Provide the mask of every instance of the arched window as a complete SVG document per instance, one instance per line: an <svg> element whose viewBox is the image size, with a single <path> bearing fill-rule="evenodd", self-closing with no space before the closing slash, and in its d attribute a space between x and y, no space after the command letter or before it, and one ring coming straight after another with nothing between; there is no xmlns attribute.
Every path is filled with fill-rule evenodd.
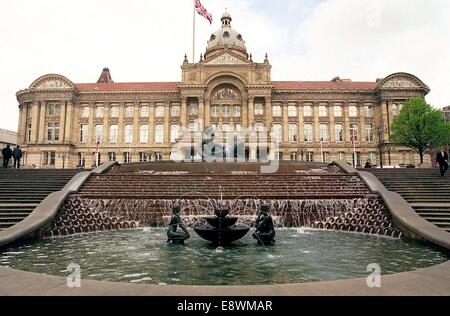
<svg viewBox="0 0 450 316"><path fill-rule="evenodd" d="M219 90L213 95L213 96L212 100L217 101L236 100L240 99L239 98L239 94L234 90L230 88L223 88Z"/></svg>

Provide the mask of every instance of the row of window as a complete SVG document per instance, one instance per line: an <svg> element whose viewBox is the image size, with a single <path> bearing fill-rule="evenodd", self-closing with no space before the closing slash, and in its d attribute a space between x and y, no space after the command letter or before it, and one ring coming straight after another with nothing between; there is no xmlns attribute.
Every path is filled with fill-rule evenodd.
<svg viewBox="0 0 450 316"><path fill-rule="evenodd" d="M165 105L157 105L155 108L155 118L162 118L166 116L165 109ZM190 103L187 108L189 116L193 116L198 115L198 103ZM181 107L178 105L172 105L170 108L170 113L171 117L181 117ZM140 107L140 117L144 118L148 118L150 114L150 106L144 105ZM110 109L110 118L119 118L120 112L120 106L112 106ZM125 117L129 118L133 118L135 113L135 106L127 106L124 113ZM95 108L95 118L103 118L105 114L105 107L99 106ZM90 118L90 107L85 106L81 108L81 118Z"/></svg>
<svg viewBox="0 0 450 316"><path fill-rule="evenodd" d="M273 117L283 117L283 110L281 105L276 105L272 107L272 113ZM319 117L329 117L329 111L332 109L327 106L318 106L319 113ZM307 105L303 107L303 117L313 117L314 115L312 106ZM359 106L349 106L349 117L359 117ZM334 117L343 117L343 107L338 105L337 105L332 108L333 110ZM297 117L298 113L298 108L294 105L288 107L288 117ZM364 106L364 115L369 118L374 116L373 107L371 106ZM264 115L264 107L260 107L255 109L255 115Z"/></svg>
<svg viewBox="0 0 450 316"><path fill-rule="evenodd" d="M345 142L345 130L343 124L335 124L334 129L334 142ZM164 143L165 134L163 125L159 124L155 126L154 135L154 143L159 144ZM109 136L109 144L117 144L119 141L119 125L110 125ZM124 130L124 144L133 144L134 125L126 124ZM283 143L283 126L280 124L274 124L272 130L272 136L275 141ZM288 142L298 142L298 124L289 124L288 129ZM149 142L149 125L140 125L139 130L139 142L145 144ZM320 124L319 130L320 132L320 141L325 142L330 142L330 129L328 124ZM314 142L314 128L312 124L304 124L304 142ZM48 141L59 141L59 127L54 126L58 124L49 124L48 135ZM170 142L174 143L180 138L181 126L175 124L170 126ZM350 129L351 141L360 142L360 133L358 124L351 124ZM94 143L103 143L103 125L95 125ZM366 142L374 142L374 132L372 124L365 124L365 137ZM242 127L238 124L233 126L228 124L223 124L220 130L224 132L240 132ZM80 132L80 143L88 143L88 125L81 125ZM260 133L265 132L265 126L262 122L255 125L255 130ZM218 125L212 125L215 131L219 130ZM190 126L191 130L196 131L195 126Z"/></svg>

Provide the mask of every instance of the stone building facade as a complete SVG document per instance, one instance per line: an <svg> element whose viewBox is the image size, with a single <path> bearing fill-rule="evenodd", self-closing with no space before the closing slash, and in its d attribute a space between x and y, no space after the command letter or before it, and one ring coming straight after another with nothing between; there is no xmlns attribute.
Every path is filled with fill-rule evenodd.
<svg viewBox="0 0 450 316"><path fill-rule="evenodd" d="M262 63L255 62L248 52L242 35L231 27L232 17L226 12L222 18L222 27L211 36L205 53L197 63L190 63L186 57L181 67L182 77L180 82L114 83L108 69L104 69L97 83L76 84L64 76L53 74L43 76L34 81L29 88L17 93L20 111L18 141L25 153L24 164L47 168L90 167L104 161L134 162L154 160L169 160L175 143L179 142L184 128L193 130L211 126L219 130L267 129L272 138L280 142L276 149L269 147L269 154L276 159L326 162L341 159L361 165L369 158L377 165L418 164L418 158L410 149L393 147L389 142L390 126L405 100L415 96L425 97L430 90L420 79L408 73L396 73L372 82L358 82L337 78L330 81L299 81L293 82L271 81L271 65L267 56ZM247 144L247 159L258 159L258 147L254 144Z"/></svg>

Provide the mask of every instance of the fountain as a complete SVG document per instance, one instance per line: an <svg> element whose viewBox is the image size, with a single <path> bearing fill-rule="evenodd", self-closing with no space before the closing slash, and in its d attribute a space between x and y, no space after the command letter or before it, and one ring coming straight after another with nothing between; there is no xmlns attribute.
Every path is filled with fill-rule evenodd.
<svg viewBox="0 0 450 316"><path fill-rule="evenodd" d="M194 227L195 232L202 238L212 243L217 246L227 245L235 241L242 239L249 231L250 227L245 225L237 224L238 217L232 216L228 216L229 210L221 209L223 210L215 210L215 217L205 217L207 224L199 224Z"/></svg>

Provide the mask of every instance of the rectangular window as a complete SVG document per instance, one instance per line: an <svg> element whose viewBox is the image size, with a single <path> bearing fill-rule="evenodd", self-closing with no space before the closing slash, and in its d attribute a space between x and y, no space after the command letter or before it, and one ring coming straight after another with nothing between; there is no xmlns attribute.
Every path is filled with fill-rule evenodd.
<svg viewBox="0 0 450 316"><path fill-rule="evenodd" d="M97 141L100 145L102 143L103 139L103 125L96 125L95 128L95 133L94 142L96 145Z"/></svg>
<svg viewBox="0 0 450 316"><path fill-rule="evenodd" d="M374 140L373 125L371 124L366 124L365 126L366 138L366 142L373 142Z"/></svg>
<svg viewBox="0 0 450 316"><path fill-rule="evenodd" d="M197 116L199 112L198 102L190 102L188 106L188 115L191 116Z"/></svg>
<svg viewBox="0 0 450 316"><path fill-rule="evenodd" d="M103 118L104 116L104 107L97 107L96 110L96 118Z"/></svg>
<svg viewBox="0 0 450 316"><path fill-rule="evenodd" d="M158 118L163 118L165 115L165 109L163 105L159 105L156 107L155 116Z"/></svg>
<svg viewBox="0 0 450 316"><path fill-rule="evenodd" d="M171 143L176 143L180 136L180 126L178 125L172 125L171 128L171 133L170 137L171 139Z"/></svg>
<svg viewBox="0 0 450 316"><path fill-rule="evenodd" d="M308 105L304 106L304 117L310 117L314 116L312 114L312 107Z"/></svg>
<svg viewBox="0 0 450 316"><path fill-rule="evenodd" d="M149 106L145 105L143 105L142 107L141 105L141 109L140 114L141 118L148 118L149 116Z"/></svg>
<svg viewBox="0 0 450 316"><path fill-rule="evenodd" d="M338 118L339 118L343 116L342 113L342 106L334 106L334 116Z"/></svg>
<svg viewBox="0 0 450 316"><path fill-rule="evenodd" d="M126 163L131 163L131 153L129 152L124 152L123 155L123 162Z"/></svg>
<svg viewBox="0 0 450 316"><path fill-rule="evenodd" d="M114 106L112 107L111 108L111 118L118 118L119 116L119 107L115 106Z"/></svg>
<svg viewBox="0 0 450 316"><path fill-rule="evenodd" d="M57 116L61 115L61 107L59 105L55 104L48 104L47 107L47 116Z"/></svg>
<svg viewBox="0 0 450 316"><path fill-rule="evenodd" d="M264 105L262 103L258 102L256 102L254 108L254 112L255 116L263 116L264 114Z"/></svg>
<svg viewBox="0 0 450 316"><path fill-rule="evenodd" d="M329 140L329 128L327 124L321 124L320 127L320 141L324 142L328 142Z"/></svg>
<svg viewBox="0 0 450 316"><path fill-rule="evenodd" d="M32 126L31 124L28 124L27 129L27 141L30 142L31 142Z"/></svg>
<svg viewBox="0 0 450 316"><path fill-rule="evenodd" d="M47 141L50 142L53 140L53 125L54 124L50 123L48 124L47 125Z"/></svg>
<svg viewBox="0 0 450 316"><path fill-rule="evenodd" d="M85 167L85 154L83 153L78 153L78 167L83 168Z"/></svg>
<svg viewBox="0 0 450 316"><path fill-rule="evenodd" d="M160 144L162 144L164 141L164 126L162 125L156 125L155 128L155 143Z"/></svg>
<svg viewBox="0 0 450 316"><path fill-rule="evenodd" d="M176 105L175 105L171 107L171 117L180 117L181 115L181 110L180 106Z"/></svg>
<svg viewBox="0 0 450 316"><path fill-rule="evenodd" d="M140 142L141 144L145 144L148 143L149 137L149 126L147 125L141 125L140 128Z"/></svg>
<svg viewBox="0 0 450 316"><path fill-rule="evenodd" d="M241 106L234 106L234 117L241 117Z"/></svg>
<svg viewBox="0 0 450 316"><path fill-rule="evenodd" d="M282 125L280 124L274 124L273 127L273 134L272 136L274 141L279 142L277 143L282 143L282 135L283 137L282 129Z"/></svg>
<svg viewBox="0 0 450 316"><path fill-rule="evenodd" d="M273 107L273 112L272 110L273 117L282 117L282 107L278 105L274 106Z"/></svg>
<svg viewBox="0 0 450 316"><path fill-rule="evenodd" d="M289 105L288 108L288 116L292 118L297 117L297 106L293 105Z"/></svg>
<svg viewBox="0 0 450 316"><path fill-rule="evenodd" d="M90 108L88 107L84 107L83 106L82 111L81 117L84 118L89 118L89 116Z"/></svg>
<svg viewBox="0 0 450 316"><path fill-rule="evenodd" d="M133 125L125 125L125 144L131 144L133 141Z"/></svg>
<svg viewBox="0 0 450 316"><path fill-rule="evenodd" d="M306 162L314 162L314 153L312 152L307 152L306 155Z"/></svg>
<svg viewBox="0 0 450 316"><path fill-rule="evenodd" d="M116 153L114 152L109 152L108 155L108 159L111 163L112 162L116 161Z"/></svg>
<svg viewBox="0 0 450 316"><path fill-rule="evenodd" d="M328 110L327 106L319 106L319 116L322 117L327 117L328 115Z"/></svg>
<svg viewBox="0 0 450 316"><path fill-rule="evenodd" d="M358 107L356 106L350 106L349 109L349 116L353 118L358 117Z"/></svg>
<svg viewBox="0 0 450 316"><path fill-rule="evenodd" d="M305 124L304 127L304 132L305 142L309 142L309 143L313 142L313 128L312 124Z"/></svg>
<svg viewBox="0 0 450 316"><path fill-rule="evenodd" d="M111 144L117 144L118 142L118 125L111 125L110 127L110 131L109 140Z"/></svg>
<svg viewBox="0 0 450 316"><path fill-rule="evenodd" d="M292 152L290 156L291 161L297 161L298 159L298 154L296 152Z"/></svg>
<svg viewBox="0 0 450 316"><path fill-rule="evenodd" d="M374 116L373 109L374 108L370 105L366 105L364 108L365 117L370 118Z"/></svg>
<svg viewBox="0 0 450 316"><path fill-rule="evenodd" d="M125 116L128 118L132 118L134 115L134 107L132 106L128 106L126 107Z"/></svg>
<svg viewBox="0 0 450 316"><path fill-rule="evenodd" d="M87 143L88 139L88 125L84 124L80 126L80 143Z"/></svg>
<svg viewBox="0 0 450 316"><path fill-rule="evenodd" d="M344 142L344 132L343 125L341 124L336 124L335 127L335 141L339 143L340 142Z"/></svg>
<svg viewBox="0 0 450 316"><path fill-rule="evenodd" d="M219 106L212 106L211 111L211 113L212 117L216 118L220 116L219 109L220 109Z"/></svg>
<svg viewBox="0 0 450 316"><path fill-rule="evenodd" d="M43 160L43 165L48 166L55 166L56 156L56 152L44 152L43 155L44 155Z"/></svg>
<svg viewBox="0 0 450 316"><path fill-rule="evenodd" d="M352 143L356 143L359 142L359 128L358 124L352 124L350 128L351 136L351 141Z"/></svg>
<svg viewBox="0 0 450 316"><path fill-rule="evenodd" d="M338 155L338 160L341 161L346 161L346 153L344 152L339 152Z"/></svg>
<svg viewBox="0 0 450 316"><path fill-rule="evenodd" d="M139 155L139 161L141 162L145 162L149 161L149 154L145 152L140 152Z"/></svg>
<svg viewBox="0 0 450 316"><path fill-rule="evenodd" d="M231 116L230 107L231 106L224 106L223 105L222 110L223 117L229 117Z"/></svg>
<svg viewBox="0 0 450 316"><path fill-rule="evenodd" d="M296 143L298 139L298 129L296 124L289 124L289 142L294 143Z"/></svg>

